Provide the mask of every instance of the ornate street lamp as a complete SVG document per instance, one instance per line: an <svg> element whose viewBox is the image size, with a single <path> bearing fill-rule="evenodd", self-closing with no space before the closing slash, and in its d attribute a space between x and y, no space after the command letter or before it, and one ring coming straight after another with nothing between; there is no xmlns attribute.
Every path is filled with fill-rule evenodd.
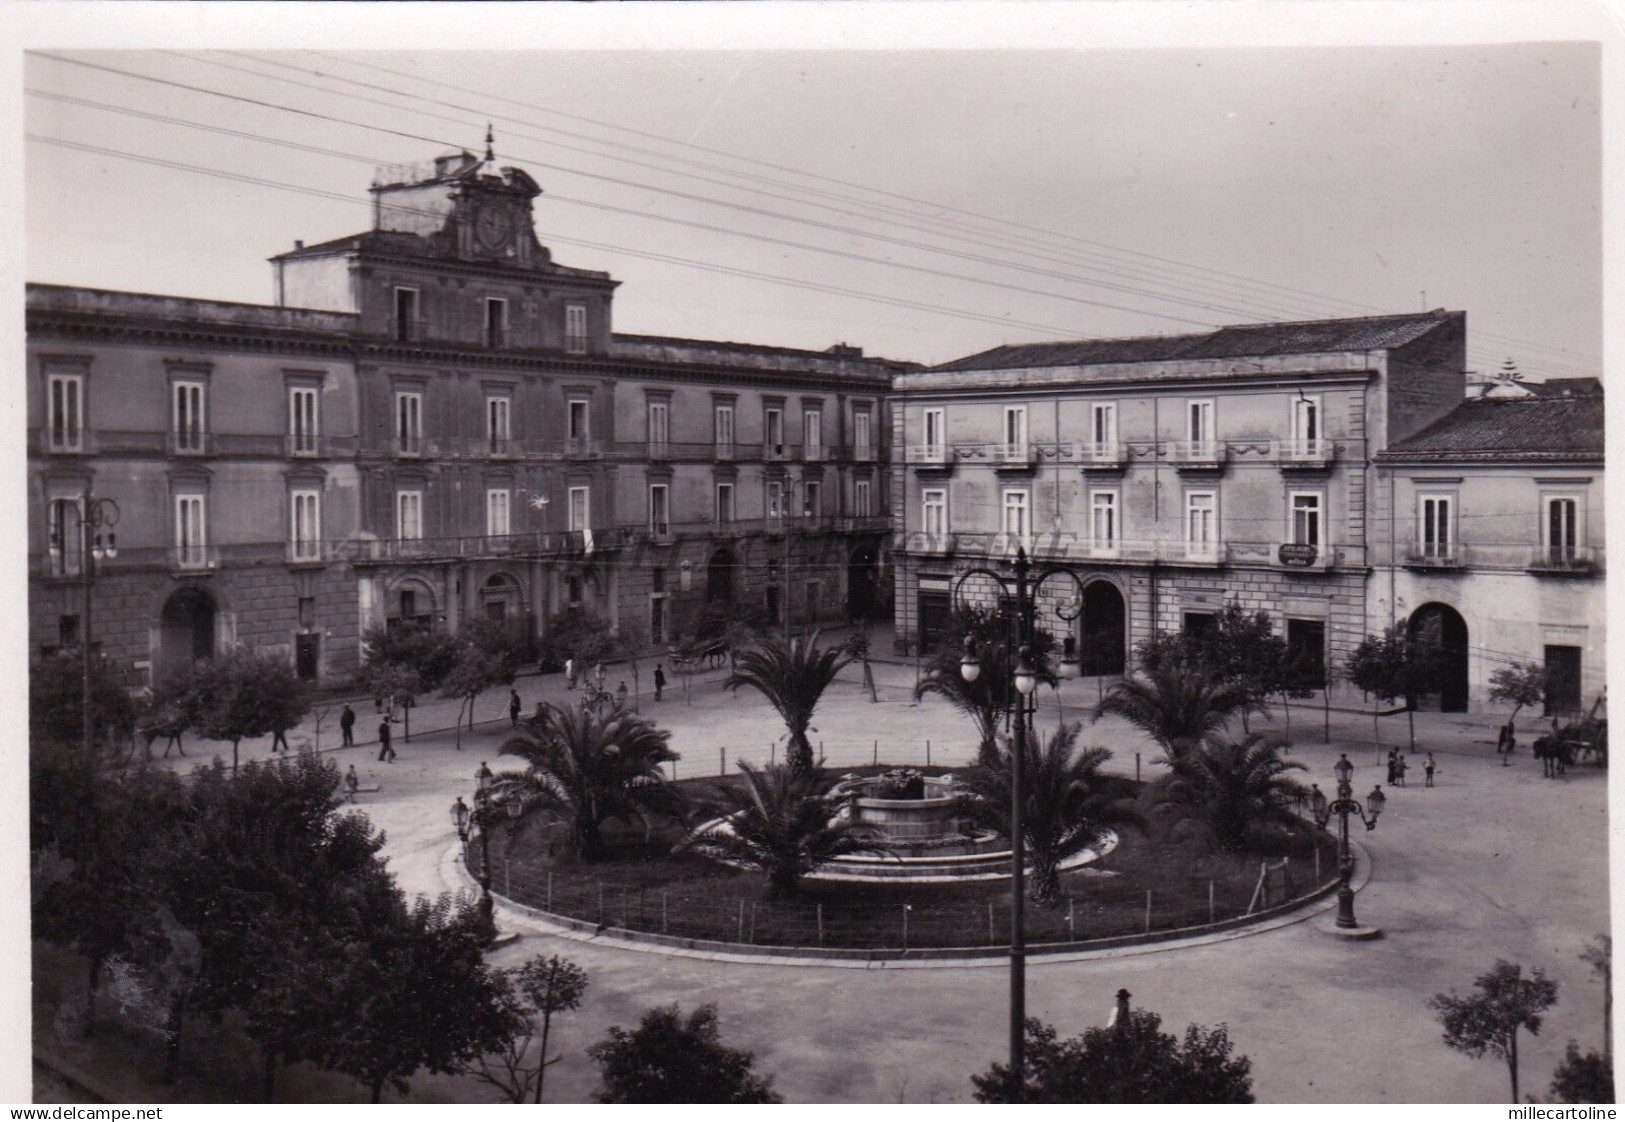
<svg viewBox="0 0 1625 1122"><path fill-rule="evenodd" d="M1081 675L1081 662L1077 653L1077 641L1075 636L1069 635L1064 638L1063 653L1059 666L1059 673L1061 678L1067 680L1075 680Z"/></svg>
<svg viewBox="0 0 1625 1122"><path fill-rule="evenodd" d="M87 486L77 508L73 508L78 521L82 574L81 644L82 666L82 744L87 767L94 768L94 710L92 690L92 596L96 562L116 559L118 552L116 536L112 529L119 522L120 510L116 501L109 498L95 498ZM67 557L65 526L56 530L61 537L61 552L65 563Z"/></svg>
<svg viewBox="0 0 1625 1122"><path fill-rule="evenodd" d="M1378 784L1366 798L1364 806L1353 797L1352 786L1354 767L1344 752L1334 766L1337 785L1337 797L1329 802L1316 786L1311 790L1311 806L1317 825L1324 830L1333 814L1339 818L1338 871L1339 875L1338 912L1333 932L1347 938L1372 938L1381 933L1378 928L1360 926L1354 914L1354 893L1351 884L1354 864L1349 835L1349 815L1358 815L1368 831L1374 830L1387 799Z"/></svg>
<svg viewBox="0 0 1625 1122"><path fill-rule="evenodd" d="M490 837L492 823L491 818L495 812L491 787L493 776L486 763L482 762L476 774L475 806L471 820L479 827L481 846L481 867L478 879L481 889L480 910L487 930L494 933L494 904L491 895Z"/></svg>
<svg viewBox="0 0 1625 1122"><path fill-rule="evenodd" d="M1023 817L1025 791L1023 772L1029 727L1036 718L1033 695L1039 680L1030 655L1034 639L1035 594L1047 580L1060 576L1071 580L1077 593L1075 600L1060 602L1054 611L1069 625L1082 616L1083 584L1070 569L1049 568L1030 581L1031 565L1024 548L1018 549L1014 564L1018 656L1013 680L1020 699L1012 716L1011 789L1011 896L1009 1065L1012 1097L1018 1101L1024 1087L1025 962L1024 901L1025 843ZM960 669L965 682L976 682L982 669L973 638L967 635ZM973 568L961 574L953 589L956 599L968 578L979 575L995 581L1003 591L1007 578L987 568Z"/></svg>

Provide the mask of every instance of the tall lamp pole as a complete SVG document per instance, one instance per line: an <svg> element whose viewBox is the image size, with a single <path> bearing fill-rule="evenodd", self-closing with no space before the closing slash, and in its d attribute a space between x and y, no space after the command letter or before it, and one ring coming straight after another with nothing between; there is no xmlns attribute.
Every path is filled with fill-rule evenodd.
<svg viewBox="0 0 1625 1122"><path fill-rule="evenodd" d="M1030 582L1031 564L1022 546L1014 561L1016 596L1018 658L1014 671L1014 684L1019 696L1012 718L1011 785L1011 890L1009 1067L1012 1099L1019 1102L1024 1090L1025 970L1024 903L1025 846L1024 829L1024 764L1031 727L1036 715L1033 697L1039 679L1032 661L1035 621L1034 599L1041 584L1058 574L1072 580L1078 595L1075 601L1058 603L1056 613L1070 625L1080 617L1083 604L1082 583L1069 569L1050 568ZM967 634L961 666L962 678L972 684L980 677L981 667L974 637ZM1081 669L1075 653L1075 642L1069 638L1060 668L1061 678L1076 679ZM992 579L1003 590L1006 578L984 567L966 570L955 584L955 599L968 578L979 575Z"/></svg>
<svg viewBox="0 0 1625 1122"><path fill-rule="evenodd" d="M83 493L79 510L80 556L83 595L81 617L82 691L82 740L87 766L94 767L94 709L92 693L92 602L96 560L117 558L116 535L111 530L119 521L119 507L113 499L95 498L87 485Z"/></svg>
<svg viewBox="0 0 1625 1122"><path fill-rule="evenodd" d="M1353 797L1352 786L1353 765L1344 753L1333 767L1337 782L1337 797L1329 802L1317 789L1314 793L1311 804L1317 825L1324 830L1332 814L1339 817L1338 874L1338 913L1332 932L1346 938L1373 938L1380 934L1380 929L1359 925L1354 912L1354 894L1351 883L1354 867L1349 831L1349 818L1351 814L1358 816L1368 831L1374 830L1387 798L1378 784L1366 798L1364 807Z"/></svg>

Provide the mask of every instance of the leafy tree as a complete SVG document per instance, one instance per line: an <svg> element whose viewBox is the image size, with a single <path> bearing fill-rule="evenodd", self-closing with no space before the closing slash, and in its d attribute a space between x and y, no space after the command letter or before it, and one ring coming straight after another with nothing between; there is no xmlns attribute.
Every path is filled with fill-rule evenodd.
<svg viewBox="0 0 1625 1122"><path fill-rule="evenodd" d="M1272 826L1290 827L1297 822L1292 808L1308 794L1306 787L1287 773L1305 768L1302 763L1281 759L1281 743L1254 732L1239 742L1212 736L1172 761L1170 773L1158 784L1158 809L1176 817L1184 824L1194 824L1210 836L1221 849L1241 849L1251 837Z"/></svg>
<svg viewBox="0 0 1625 1122"><path fill-rule="evenodd" d="M459 636L456 662L441 684L443 697L458 699L460 703L456 723L456 748L460 751L463 716L466 710L468 726L473 728L476 697L490 688L513 683L517 670L517 659L504 631L495 621L477 620L469 624Z"/></svg>
<svg viewBox="0 0 1625 1122"><path fill-rule="evenodd" d="M456 665L459 652L459 637L447 633L410 627L370 629L363 636L366 667L392 665L408 668L418 676L420 690L427 692L438 689Z"/></svg>
<svg viewBox="0 0 1625 1122"><path fill-rule="evenodd" d="M1593 1051L1582 1053L1577 1043L1571 1039L1568 1044L1564 1059L1554 1074L1549 1094L1558 1102L1573 1104L1611 1104L1616 1102L1611 1056Z"/></svg>
<svg viewBox="0 0 1625 1122"><path fill-rule="evenodd" d="M1584 949L1579 959L1592 967L1593 972L1602 979L1604 986L1604 1013L1603 1017L1604 1053L1611 1057L1612 988L1611 969L1611 935L1601 933Z"/></svg>
<svg viewBox="0 0 1625 1122"><path fill-rule="evenodd" d="M1414 712L1419 697L1439 690L1444 667L1444 660L1437 622L1431 621L1414 635L1403 623L1391 626L1381 635L1368 635L1347 658L1346 670L1349 680L1361 690L1390 705L1404 697L1409 725L1409 747L1414 752ZM1378 710L1373 708L1374 738L1381 742L1377 730Z"/></svg>
<svg viewBox="0 0 1625 1122"><path fill-rule="evenodd" d="M590 1047L587 1052L602 1068L603 1085L596 1098L603 1103L672 1104L676 1103L763 1104L783 1101L772 1089L772 1079L753 1072L754 1054L727 1047L720 1042L715 1005L702 1005L685 1019L676 1004L648 1010L632 1032L612 1025L606 1038Z"/></svg>
<svg viewBox="0 0 1625 1122"><path fill-rule="evenodd" d="M1029 734L1023 761L1023 835L1031 871L1026 887L1036 903L1051 904L1060 896L1060 863L1101 841L1111 826L1144 824L1131 801L1117 797L1108 788L1108 779L1099 772L1113 753L1099 746L1077 751L1081 723L1064 723L1047 738ZM1014 747L1009 743L994 763L978 763L964 774L963 783L974 799L972 806L978 818L1008 836L1011 828L1012 778L1010 754Z"/></svg>
<svg viewBox="0 0 1625 1122"><path fill-rule="evenodd" d="M541 1104L546 1070L563 1056L548 1056L551 1021L555 1014L577 1010L589 985L586 972L573 963L556 955L550 958L534 957L518 969L502 972L504 1016L519 1028L495 1053L479 1057L469 1074L500 1089L510 1102L521 1103L533 1095L534 1104ZM535 1060L530 1059L530 1048L540 1016L541 1040Z"/></svg>
<svg viewBox="0 0 1625 1122"><path fill-rule="evenodd" d="M1162 747L1170 763L1208 736L1226 727L1229 718L1247 706L1247 693L1237 686L1218 681L1179 641L1142 651L1142 668L1115 685L1095 710L1096 717L1112 714L1120 716L1152 737Z"/></svg>
<svg viewBox="0 0 1625 1122"><path fill-rule="evenodd" d="M77 746L82 744L84 725L84 668L81 653L66 651L44 657L29 668L29 736L34 745ZM92 735L96 742L110 745L127 741L135 730L136 706L128 693L117 680L105 658L94 652L91 661L91 703Z"/></svg>
<svg viewBox="0 0 1625 1122"><path fill-rule="evenodd" d="M1161 1018L1149 1010L1134 1010L1111 1027L1086 1029L1080 1036L1061 1041L1054 1028L1035 1019L1026 1020L1025 1085L1019 1098L1012 1098L1009 1068L995 1062L986 1073L972 1076L976 1101L985 1103L1021 1102L1043 1104L1208 1104L1253 1102L1250 1058L1233 1055L1233 1044L1224 1025L1208 1029L1192 1023L1182 1039L1161 1031Z"/></svg>
<svg viewBox="0 0 1625 1122"><path fill-rule="evenodd" d="M441 1074L459 1072L522 1031L502 976L483 961L488 938L484 917L474 900L443 896L432 902L420 898L390 925L374 931L361 953L353 958L341 991L341 1005L327 1049L326 1065L353 1077L371 1089L371 1101L378 1103L387 1084L406 1094L409 1077L422 1070Z"/></svg>
<svg viewBox="0 0 1625 1122"><path fill-rule="evenodd" d="M736 690L744 685L760 691L778 712L786 725L789 741L786 757L791 767L809 774L816 767L808 734L811 720L824 692L842 670L854 657L842 647L819 648L816 629L806 640L769 638L736 654L734 671L725 682L725 688Z"/></svg>
<svg viewBox="0 0 1625 1122"><path fill-rule="evenodd" d="M1491 675L1489 697L1491 703L1504 703L1514 706L1509 720L1515 720L1522 708L1541 704L1545 699L1548 683L1546 670L1534 662L1522 662L1496 669Z"/></svg>
<svg viewBox="0 0 1625 1122"><path fill-rule="evenodd" d="M867 634L857 630L848 639L846 645L847 652L862 665L864 687L870 694L872 703L879 703L875 680L870 662L870 643Z"/></svg>
<svg viewBox="0 0 1625 1122"><path fill-rule="evenodd" d="M1454 991L1434 995L1427 1004L1436 1013L1444 1027L1443 1039L1449 1047L1477 1059L1487 1054L1505 1061L1511 1082L1512 1103L1519 1102L1518 1034L1521 1029L1537 1036L1542 1024L1541 1013L1557 1002L1557 986L1535 968L1526 979L1520 965L1498 959L1492 969L1475 979L1475 992L1460 998Z"/></svg>
<svg viewBox="0 0 1625 1122"><path fill-rule="evenodd" d="M838 801L830 797L831 786L814 772L801 771L787 765L758 769L740 761L741 781L737 786L717 785L716 796L725 819L695 833L680 844L714 859L746 866L766 874L770 896L781 898L795 897L801 877L839 855L866 850L867 844L845 820L837 821Z"/></svg>
<svg viewBox="0 0 1625 1122"><path fill-rule="evenodd" d="M1013 681L1019 650L1013 655L1012 622L1000 613L971 608L955 612L954 622L956 633L969 637L975 644L981 670L975 682L966 682L962 670L963 648L952 644L943 644L927 664L914 692L916 701L930 694L937 694L975 723L979 735L977 760L992 765L998 757L997 743L1001 728L1023 699ZM1040 682L1054 687L1056 680L1049 657L1054 645L1047 632L1038 631L1029 655Z"/></svg>
<svg viewBox="0 0 1625 1122"><path fill-rule="evenodd" d="M234 771L238 766L238 747L241 740L282 732L297 725L309 708L308 689L285 658L239 645L197 665L191 678L187 709L194 714L198 733L207 739L231 741Z"/></svg>
<svg viewBox="0 0 1625 1122"><path fill-rule="evenodd" d="M574 658L580 671L608 658L615 646L607 622L581 609L569 609L551 616L546 623L543 637L538 648L538 661L545 670L560 670L567 659Z"/></svg>
<svg viewBox="0 0 1625 1122"><path fill-rule="evenodd" d="M514 782L528 803L560 815L570 822L575 853L583 860L597 860L605 854L601 826L611 819L638 819L648 828L652 816L678 817L682 809L681 794L660 769L680 757L669 748L670 733L637 715L621 711L604 712L585 706L563 708L545 703L534 717L521 720L515 733L500 747L501 754L521 757L530 766L522 773L508 773L501 777Z"/></svg>
<svg viewBox="0 0 1625 1122"><path fill-rule="evenodd" d="M391 714L398 708L402 711L404 721L403 740L410 741L410 713L423 689L421 676L406 663L384 662L369 664L363 668L362 679L363 687L373 694L376 702Z"/></svg>
<svg viewBox="0 0 1625 1122"><path fill-rule="evenodd" d="M1287 646L1277 633L1268 614L1262 610L1248 613L1237 600L1230 600L1216 616L1209 630L1191 640L1201 663L1219 682L1236 688L1245 700L1240 710L1244 731L1248 731L1248 715L1255 711L1267 716L1267 702L1283 679L1287 660Z"/></svg>

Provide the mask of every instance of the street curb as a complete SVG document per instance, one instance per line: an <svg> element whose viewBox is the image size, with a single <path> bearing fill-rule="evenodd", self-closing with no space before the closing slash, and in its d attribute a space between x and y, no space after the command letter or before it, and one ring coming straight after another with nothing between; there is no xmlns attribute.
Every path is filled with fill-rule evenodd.
<svg viewBox="0 0 1625 1122"><path fill-rule="evenodd" d="M742 945L624 930L546 912L492 893L496 907L518 926L526 926L540 934L637 952L705 960L783 966L876 969L967 967L1002 967L1009 961L1007 947L863 951L793 947L745 949ZM1080 943L1040 944L1027 947L1030 964L1098 961L1212 945L1295 925L1336 907L1336 879L1305 896L1261 913L1194 928L1184 928L1156 934L1123 936ZM478 883L460 859L461 843L455 843L440 861L442 883L453 891L479 891ZM1359 871L1355 891L1362 890L1371 878L1371 859L1362 844L1350 839Z"/></svg>

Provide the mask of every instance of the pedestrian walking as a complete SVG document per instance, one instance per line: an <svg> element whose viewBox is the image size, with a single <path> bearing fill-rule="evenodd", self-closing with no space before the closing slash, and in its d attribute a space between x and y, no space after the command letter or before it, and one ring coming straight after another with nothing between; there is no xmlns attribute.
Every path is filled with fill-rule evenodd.
<svg viewBox="0 0 1625 1122"><path fill-rule="evenodd" d="M1401 754L1396 757L1395 766L1395 780L1398 786L1402 787L1406 786L1406 774L1408 767L1408 762L1405 755Z"/></svg>
<svg viewBox="0 0 1625 1122"><path fill-rule="evenodd" d="M1387 781L1391 787L1396 784L1398 773L1398 764L1399 756L1397 746L1390 749L1387 759Z"/></svg>
<svg viewBox="0 0 1625 1122"><path fill-rule="evenodd" d="M1435 786L1434 779L1437 765L1433 754L1430 750L1426 755L1424 764L1425 780L1425 788L1431 788Z"/></svg>
<svg viewBox="0 0 1625 1122"><path fill-rule="evenodd" d="M653 674L654 694L654 700L660 703L666 682L666 676L663 670L663 665L658 662Z"/></svg>
<svg viewBox="0 0 1625 1122"><path fill-rule="evenodd" d="M391 719L386 715L380 722L378 730L378 737L380 744L380 751L378 757L379 762L393 762L396 755L391 742Z"/></svg>
<svg viewBox="0 0 1625 1122"><path fill-rule="evenodd" d="M352 763L348 768L344 780L348 801L354 802L359 788L359 778Z"/></svg>
<svg viewBox="0 0 1625 1122"><path fill-rule="evenodd" d="M511 689L509 707L511 726L516 726L522 709L522 703L519 695L516 689Z"/></svg>
<svg viewBox="0 0 1625 1122"><path fill-rule="evenodd" d="M573 692L576 688L576 664L573 657L567 657L564 664L564 669L566 677L567 689Z"/></svg>
<svg viewBox="0 0 1625 1122"><path fill-rule="evenodd" d="M348 747L354 746L353 731L356 720L356 714L347 702L341 712L339 723L342 736L342 747Z"/></svg>

